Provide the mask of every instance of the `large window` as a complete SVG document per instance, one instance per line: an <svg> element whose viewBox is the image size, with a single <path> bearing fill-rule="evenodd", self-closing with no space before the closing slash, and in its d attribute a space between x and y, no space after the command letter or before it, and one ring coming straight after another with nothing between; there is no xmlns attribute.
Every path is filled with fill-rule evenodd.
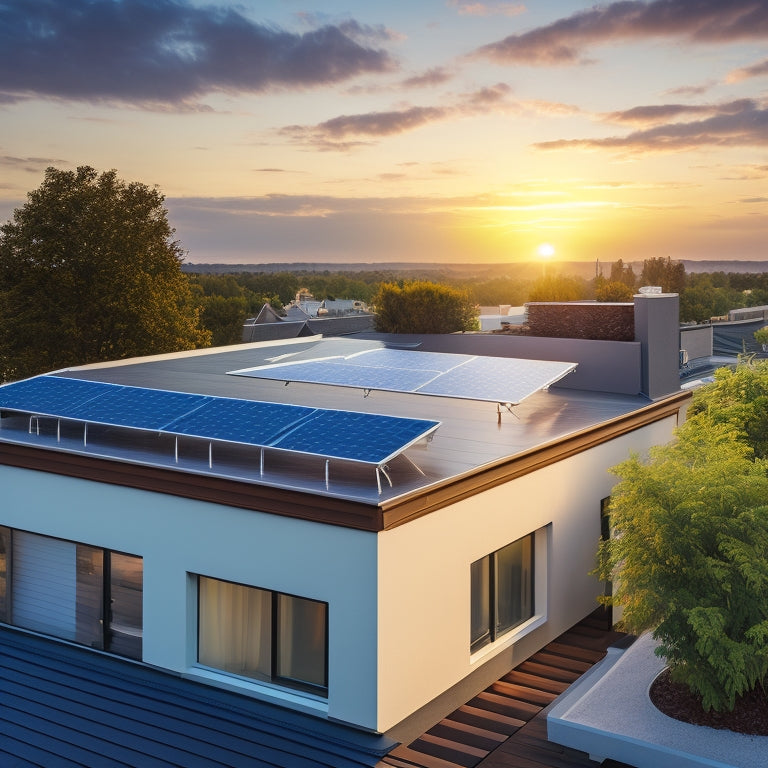
<svg viewBox="0 0 768 768"><path fill-rule="evenodd" d="M142 654L142 619L143 563L142 558L70 541L0 527L0 621L16 626L139 660Z"/></svg>
<svg viewBox="0 0 768 768"><path fill-rule="evenodd" d="M238 675L323 693L327 692L327 603L206 577L198 576L199 613L198 661L202 664Z"/></svg>
<svg viewBox="0 0 768 768"><path fill-rule="evenodd" d="M476 561L471 564L471 627L470 648L473 652L492 642L533 616L534 608L533 562L534 534L530 534Z"/></svg>

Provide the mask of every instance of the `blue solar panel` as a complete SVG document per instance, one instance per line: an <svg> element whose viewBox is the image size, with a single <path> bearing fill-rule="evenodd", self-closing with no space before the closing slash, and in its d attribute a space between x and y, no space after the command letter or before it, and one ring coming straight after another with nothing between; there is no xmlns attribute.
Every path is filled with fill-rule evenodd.
<svg viewBox="0 0 768 768"><path fill-rule="evenodd" d="M0 408L38 415L145 430L155 430L174 435L243 444L375 464L383 463L438 427L440 422L353 412L318 409L296 405L216 397L108 384L50 375L10 384L0 387Z"/></svg>
<svg viewBox="0 0 768 768"><path fill-rule="evenodd" d="M384 463L416 441L433 431L439 426L439 422L354 412L320 410L308 420L273 444L277 448L374 464Z"/></svg>
<svg viewBox="0 0 768 768"><path fill-rule="evenodd" d="M266 366L231 372L235 374L260 378L354 387L370 390L379 390L422 394L503 403L517 404L526 397L552 384L576 368L575 363L385 349L374 349L345 358L333 358Z"/></svg>
<svg viewBox="0 0 768 768"><path fill-rule="evenodd" d="M539 390L555 382L575 368L576 364L558 362L504 358L477 357L469 358L460 366L454 368L420 388L418 393L451 397L462 397L461 393L471 392L473 399L515 404Z"/></svg>
<svg viewBox="0 0 768 768"><path fill-rule="evenodd" d="M447 372L461 362L456 359L464 356L447 353L413 352L403 350L379 348L352 355L346 358L341 358L341 362L348 367L358 365L377 368L429 370L435 373Z"/></svg>
<svg viewBox="0 0 768 768"><path fill-rule="evenodd" d="M203 405L211 399L200 395L124 386L113 386L106 392L96 397L77 409L75 417L80 420L106 424L152 430L161 430L175 419Z"/></svg>
<svg viewBox="0 0 768 768"><path fill-rule="evenodd" d="M271 366L264 369L256 369L246 375L295 382L324 383L342 386L400 391L414 391L439 375L438 371L419 369L400 369L394 370L383 367L367 367L357 362L350 364L333 359L329 364L322 360L303 363L295 363L278 366Z"/></svg>
<svg viewBox="0 0 768 768"><path fill-rule="evenodd" d="M269 446L287 430L295 426L315 413L315 409L301 406L234 399L215 398L210 400L197 410L170 423L165 430L176 434L203 437L211 439L262 446Z"/></svg>
<svg viewBox="0 0 768 768"><path fill-rule="evenodd" d="M53 376L40 376L0 387L0 407L39 414L54 415L66 417L76 413L90 400L114 389L114 385Z"/></svg>

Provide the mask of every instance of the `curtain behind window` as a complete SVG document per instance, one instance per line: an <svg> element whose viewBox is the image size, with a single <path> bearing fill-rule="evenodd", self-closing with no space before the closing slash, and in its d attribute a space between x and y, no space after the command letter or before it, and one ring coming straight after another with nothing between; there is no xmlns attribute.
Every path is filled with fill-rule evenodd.
<svg viewBox="0 0 768 768"><path fill-rule="evenodd" d="M269 680L271 676L271 592L199 576L199 648L198 655L200 663L236 674L262 680Z"/></svg>

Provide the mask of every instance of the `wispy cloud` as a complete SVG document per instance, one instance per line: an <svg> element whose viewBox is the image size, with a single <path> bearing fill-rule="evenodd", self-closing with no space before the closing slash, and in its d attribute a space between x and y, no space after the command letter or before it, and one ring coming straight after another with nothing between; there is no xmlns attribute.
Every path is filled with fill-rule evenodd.
<svg viewBox="0 0 768 768"><path fill-rule="evenodd" d="M749 66L735 70L729 74L727 80L730 82L736 82L751 78L764 76L768 75L768 58L767 58Z"/></svg>
<svg viewBox="0 0 768 768"><path fill-rule="evenodd" d="M345 151L360 145L366 139L374 139L409 132L430 124L454 118L484 114L493 109L503 110L514 108L509 99L512 90L507 84L499 83L460 96L454 103L444 106L412 106L396 110L338 116L313 126L292 125L281 128L281 134L296 142L310 144L318 148Z"/></svg>
<svg viewBox="0 0 768 768"><path fill-rule="evenodd" d="M459 15L478 16L493 16L497 15L512 16L516 16L525 12L526 8L524 4L512 2L468 2L464 0L449 0L448 5L456 8Z"/></svg>
<svg viewBox="0 0 768 768"><path fill-rule="evenodd" d="M388 33L382 28L369 28L352 21L326 25L297 33L252 21L232 7L197 6L186 0L6 0L0 4L0 102L36 97L98 101L118 101L144 105L168 103L182 105L210 92L257 92L272 88L303 88L344 81L363 73L391 71L394 67L393 59L379 46Z"/></svg>
<svg viewBox="0 0 768 768"><path fill-rule="evenodd" d="M67 165L66 161L54 158L34 157L18 157L5 155L0 157L0 167L16 170L22 170L31 173L39 173L49 166L56 165L56 166Z"/></svg>
<svg viewBox="0 0 768 768"><path fill-rule="evenodd" d="M666 104L638 106L627 110L609 113L604 118L612 122L640 124L651 124L667 122L673 119L689 116L705 116L723 114L738 114L742 112L754 110L757 106L753 100L747 99L742 99L714 105L702 104Z"/></svg>
<svg viewBox="0 0 768 768"><path fill-rule="evenodd" d="M524 33L510 36L477 49L474 55L504 64L521 63L533 65L571 64L584 61L583 50L589 46L613 43L619 41L674 37L697 43L718 43L749 39L756 40L768 37L768 3L758 0L697 0L653 0L649 2L627 0L593 7Z"/></svg>
<svg viewBox="0 0 768 768"><path fill-rule="evenodd" d="M724 110L704 119L687 122L668 122L622 136L582 139L568 139L537 143L536 148L548 150L577 149L595 150L600 149L617 150L632 153L646 153L693 150L705 147L768 146L768 109L760 108L749 99L729 103Z"/></svg>

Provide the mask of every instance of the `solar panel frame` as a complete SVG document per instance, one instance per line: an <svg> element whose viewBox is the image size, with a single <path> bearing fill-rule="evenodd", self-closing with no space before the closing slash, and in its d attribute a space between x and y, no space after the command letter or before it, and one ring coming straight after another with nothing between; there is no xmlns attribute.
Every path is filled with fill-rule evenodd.
<svg viewBox="0 0 768 768"><path fill-rule="evenodd" d="M280 438L270 447L319 456L329 456L330 449L325 447L329 439L336 442L335 458L379 466L386 463L416 442L429 436L440 426L440 422L349 411L335 411L320 409L310 419ZM339 443L335 434L345 434L345 440Z"/></svg>
<svg viewBox="0 0 768 768"><path fill-rule="evenodd" d="M536 392L553 384L575 369L576 363L454 354L378 348L355 354L346 358L315 359L307 361L295 361L232 371L229 374L286 381L353 387L364 389L446 397L516 405Z"/></svg>
<svg viewBox="0 0 768 768"><path fill-rule="evenodd" d="M43 376L0 386L0 409L97 425L157 432L177 437L188 437L220 443L228 443L366 464L379 467L421 439L428 437L440 426L440 422L353 411L341 411L290 404L248 400L151 389L50 375ZM358 426L367 448L346 446L338 435L351 436L351 426ZM41 400L47 403L44 411L36 407ZM155 405L155 412L146 410L150 404ZM117 419L115 409L126 418ZM384 424L389 426L388 432L381 430ZM263 420L254 426L254 418Z"/></svg>

